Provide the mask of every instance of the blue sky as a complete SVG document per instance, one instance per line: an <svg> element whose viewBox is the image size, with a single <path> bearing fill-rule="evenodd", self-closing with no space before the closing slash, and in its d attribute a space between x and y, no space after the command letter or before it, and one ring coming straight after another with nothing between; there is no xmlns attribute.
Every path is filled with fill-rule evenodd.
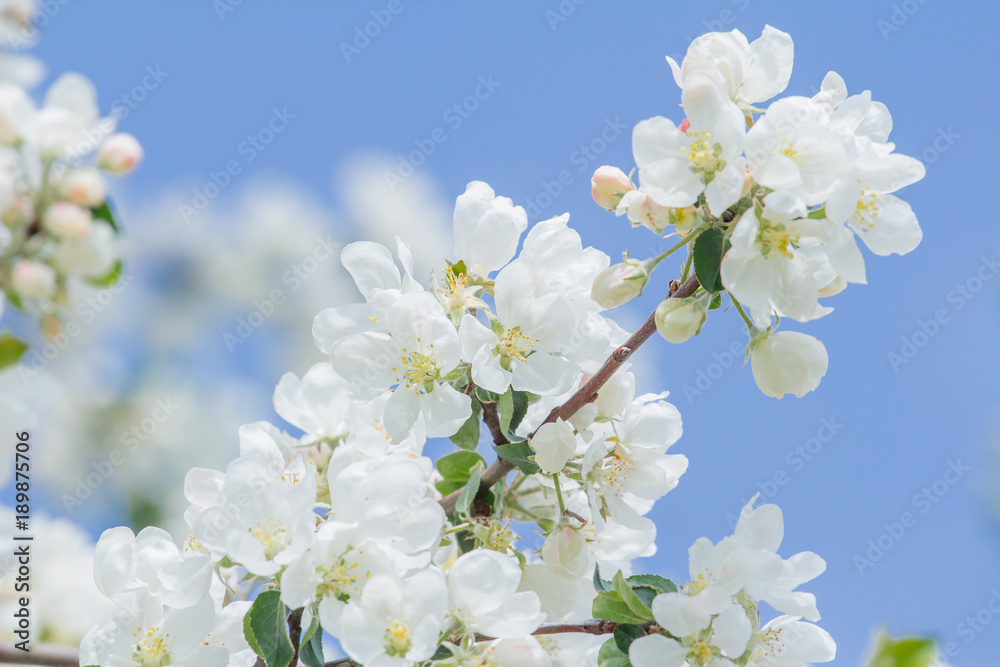
<svg viewBox="0 0 1000 667"><path fill-rule="evenodd" d="M997 25L1000 6L983 2L770 2L763 0L716 0L712 2L410 2L219 2L56 2L35 52L54 73L76 69L96 81L104 110L147 78L147 91L120 125L140 138L148 154L142 169L119 191L128 208L172 185L190 189L235 160L241 169L219 199L236 197L244 183L274 175L294 181L335 207L334 174L348 156L366 148L401 155L435 144L419 168L440 181L450 199L476 178L534 212L533 221L568 211L586 241L614 256L627 248L639 256L662 246L658 238L598 209L589 198L589 176L602 163L631 169L630 132L635 122L659 113L680 121L679 95L663 56L683 53L691 39L706 30L740 28L753 40L767 22L792 34L797 52L789 94L810 94L828 70L840 72L852 93L868 89L893 112L897 150L924 159L928 177L904 192L924 226L924 242L908 257L867 257L869 285L852 287L832 300L836 312L818 322L787 327L821 337L830 353L830 369L819 390L802 399L769 400L756 389L750 371L726 356L745 341L736 313L716 314L699 337L680 349L655 338L636 358L645 389L669 388L685 419L685 435L674 448L692 461L681 485L656 506L660 552L639 566L683 579L688 546L703 534L716 541L731 531L728 520L756 490L783 507L787 531L782 553L814 550L828 561L828 571L809 586L840 649L838 664L855 664L877 624L897 632L933 633L954 645L956 666L994 664L1000 624L968 625L1000 586L1000 529L983 498L998 482L998 303L1000 239L985 191L995 192L993 156L998 150ZM656 304L655 290L620 312L621 323L632 328ZM288 125L260 150L244 142L274 119L275 109ZM380 17L383 24L367 42L355 36ZM662 280L677 268L664 263Z"/></svg>

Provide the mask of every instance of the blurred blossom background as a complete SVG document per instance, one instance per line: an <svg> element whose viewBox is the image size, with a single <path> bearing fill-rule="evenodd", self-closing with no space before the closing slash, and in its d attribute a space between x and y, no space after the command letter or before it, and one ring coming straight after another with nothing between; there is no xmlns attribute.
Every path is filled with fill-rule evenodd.
<svg viewBox="0 0 1000 667"><path fill-rule="evenodd" d="M635 567L686 581L688 545L703 535L715 541L730 533L739 509L756 493L784 509L787 553L810 549L827 559L828 571L813 584L825 627L838 642L838 664L856 664L879 624L896 633L927 633L954 645L953 664L986 664L1000 646L1000 624L973 632L963 623L986 607L1000 581L1000 459L998 305L1000 238L990 204L1000 140L995 119L1000 93L989 65L1000 61L995 32L1000 5L934 0L804 3L740 0L699 3L551 0L532 3L386 2L51 2L39 5L39 43L29 51L48 69L41 90L59 73L78 70L96 83L102 115L119 110L121 129L138 137L147 152L143 166L111 191L124 229L125 277L113 291L77 292L71 312L81 329L62 349L36 347L22 360L32 372L0 374L3 432L33 428L34 473L45 483L45 522L35 530L50 562L86 552L103 529L123 523L137 529L155 523L183 536L183 474L193 466L222 469L237 452L237 427L263 418L293 431L275 415L270 395L284 371L302 374L322 357L311 341L314 314L358 297L337 256L353 240L409 239L420 277L442 268L452 249L450 212L469 180L482 180L527 210L532 223L566 212L587 245L646 258L671 244L593 204L589 176L604 163L632 169L631 130L637 121L659 114L680 122L679 93L663 56L681 58L691 40L706 31L741 29L752 41L768 23L792 34L797 52L788 94L813 95L828 69L842 74L852 94L867 89L894 114L896 150L923 160L928 177L905 192L924 229L924 241L912 254L868 262L868 282L831 299L833 316L795 328L825 341L831 366L819 389L803 399L772 400L760 393L742 359L746 333L737 317L715 317L681 350L656 337L634 359L641 391L668 389L684 418L685 435L674 448L692 462L680 485L655 507L659 552ZM680 268L667 260L642 297L613 313L627 330L640 325ZM73 642L75 610L57 601L70 571L51 565L50 640Z"/></svg>

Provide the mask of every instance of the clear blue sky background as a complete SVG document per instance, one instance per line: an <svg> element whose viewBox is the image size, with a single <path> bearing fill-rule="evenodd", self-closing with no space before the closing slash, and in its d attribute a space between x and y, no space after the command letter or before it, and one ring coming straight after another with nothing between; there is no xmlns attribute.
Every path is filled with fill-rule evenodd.
<svg viewBox="0 0 1000 667"><path fill-rule="evenodd" d="M148 65L169 74L121 124L147 148L147 162L123 189L126 201L139 202L169 185L200 182L238 155L237 145L267 122L274 107L287 107L296 120L239 178L280 173L336 206L331 177L346 155L368 147L402 155L440 126L448 137L421 168L442 181L450 198L461 193L467 181L480 178L521 205L537 198L562 170L569 170L572 182L542 214L568 212L587 242L615 255L626 248L642 255L661 242L598 209L589 198L589 174L602 163L631 168L630 129L639 120L661 113L679 121L679 95L663 56L683 53L692 38L709 29L741 29L753 39L767 22L792 34L797 52L789 93L810 94L830 68L844 75L851 93L869 89L893 112L898 150L926 160L928 178L905 193L921 220L925 241L908 257L868 258L869 285L852 287L832 301L837 311L817 323L787 327L819 336L830 351L830 369L819 390L802 400L766 398L756 389L749 368L712 366L743 333L734 313L713 317L699 338L679 349L657 339L637 357L645 388L668 387L685 418L685 436L675 448L692 461L683 483L656 507L660 552L641 567L684 579L688 545L704 534L716 541L730 532L727 520L760 485L786 512L785 555L811 549L826 558L829 570L813 584L826 627L840 644L838 664L856 664L872 628L884 622L895 632L933 633L959 649L955 665L996 665L1000 618L976 632L959 625L985 607L1000 584L1000 530L983 498L1000 480L992 453L998 439L998 287L995 268L981 269L991 279L977 284L976 274L1000 249L994 205L998 135L998 4L950 1L780 2L725 0L696 3L562 2L574 11L555 24L560 2L410 2L348 63L341 49L387 2L245 2L220 17L211 2L77 2L61 6L43 30L37 53L53 72L79 70L97 82L103 107L141 81ZM500 87L456 129L442 115L491 75ZM574 153L600 135L607 119L619 119L628 129L592 161ZM794 450L816 435L826 419L840 426L835 436L799 464ZM941 483L931 506L913 498L959 463L969 469L953 484ZM880 538L892 547L860 575L855 559ZM621 313L623 323L632 327L655 304L657 290ZM886 355L902 352L904 336L922 345L908 362L893 369ZM885 531L907 511L916 520L896 539ZM942 321L932 337L917 333L940 309ZM690 393L701 373L716 376L701 396ZM951 291L971 280L969 298ZM220 196L235 198L239 182ZM768 487L777 472L784 485Z"/></svg>

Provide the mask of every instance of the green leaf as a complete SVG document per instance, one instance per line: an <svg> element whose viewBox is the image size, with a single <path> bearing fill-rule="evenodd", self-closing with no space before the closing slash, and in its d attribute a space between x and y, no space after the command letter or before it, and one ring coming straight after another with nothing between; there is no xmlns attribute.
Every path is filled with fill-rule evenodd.
<svg viewBox="0 0 1000 667"><path fill-rule="evenodd" d="M540 472L540 468L532 459L535 453L526 440L493 447L498 457L515 465L518 469L526 474L534 474Z"/></svg>
<svg viewBox="0 0 1000 667"><path fill-rule="evenodd" d="M110 205L110 201L106 199L104 203L99 206L90 209L93 218L106 221L116 233L120 233L120 228L117 222L117 219Z"/></svg>
<svg viewBox="0 0 1000 667"><path fill-rule="evenodd" d="M25 311L25 307L19 295L18 295L13 291L11 290L6 292L6 295L11 304L17 309L21 311Z"/></svg>
<svg viewBox="0 0 1000 667"><path fill-rule="evenodd" d="M615 629L613 636L617 646L622 653L627 655L630 645L634 640L644 636L646 634L643 628L637 625L631 624L618 624Z"/></svg>
<svg viewBox="0 0 1000 667"><path fill-rule="evenodd" d="M622 652L618 646L615 639L613 637L602 645L598 655L598 667L631 667L631 664L626 653Z"/></svg>
<svg viewBox="0 0 1000 667"><path fill-rule="evenodd" d="M28 345L8 332L2 332L0 335L0 368L4 368L16 364L20 359L28 348Z"/></svg>
<svg viewBox="0 0 1000 667"><path fill-rule="evenodd" d="M702 232L697 238L694 243L693 253L696 275L702 286L710 292L719 292L724 289L720 275L720 269L722 258L729 245L729 241L725 237L724 232L719 229L710 228Z"/></svg>
<svg viewBox="0 0 1000 667"><path fill-rule="evenodd" d="M306 634L301 640L299 654L299 659L309 667L324 667L325 663L322 642L323 630L319 627L318 618L314 617L309 629Z"/></svg>
<svg viewBox="0 0 1000 667"><path fill-rule="evenodd" d="M713 310L717 309L721 306L722 296L721 292L715 294L711 300L709 305L708 310Z"/></svg>
<svg viewBox="0 0 1000 667"><path fill-rule="evenodd" d="M868 667L930 667L934 662L936 650L934 641L928 638L914 637L899 639L892 639L883 630L879 635L874 653L868 664Z"/></svg>
<svg viewBox="0 0 1000 667"><path fill-rule="evenodd" d="M456 502L455 512L461 516L467 515L478 492L480 484L480 476L481 466L475 466L472 471L469 478Z"/></svg>
<svg viewBox="0 0 1000 667"><path fill-rule="evenodd" d="M294 649L288 636L284 603L280 599L280 590L270 590L260 593L244 618L244 634L248 642L258 656L266 663L267 667L286 667L294 655Z"/></svg>
<svg viewBox="0 0 1000 667"><path fill-rule="evenodd" d="M465 486L469 479L472 469L479 463L485 464L483 457L475 452L461 450L451 453L438 459L437 466L438 470L444 479L435 485L442 494L446 495Z"/></svg>
<svg viewBox="0 0 1000 667"><path fill-rule="evenodd" d="M513 415L514 406L513 401L513 389L509 388L499 399L498 410L501 432L505 434L509 431Z"/></svg>
<svg viewBox="0 0 1000 667"><path fill-rule="evenodd" d="M430 660L443 660L451 657L452 653L450 649L444 645L440 645L437 649L435 653L431 656Z"/></svg>
<svg viewBox="0 0 1000 667"><path fill-rule="evenodd" d="M615 591L633 613L647 622L650 622L654 620L650 607L636 593L625 579L624 575L619 571L615 576L612 581Z"/></svg>
<svg viewBox="0 0 1000 667"><path fill-rule="evenodd" d="M526 415L529 405L538 397L523 391L514 391L512 396L513 400L513 409L508 431L512 432L516 430L523 420Z"/></svg>
<svg viewBox="0 0 1000 667"><path fill-rule="evenodd" d="M449 438L455 445L464 450L471 451L476 450L480 439L481 431L481 417L482 409L481 404L477 401L473 399L472 404L473 412L469 418L455 434Z"/></svg>
<svg viewBox="0 0 1000 667"><path fill-rule="evenodd" d="M453 274L457 276L463 274L467 273L467 268L464 260L460 260L460 261L450 265Z"/></svg>
<svg viewBox="0 0 1000 667"><path fill-rule="evenodd" d="M498 395L494 393L477 386L475 390L475 396L479 401L479 402L484 404L491 403L496 403L498 399Z"/></svg>
<svg viewBox="0 0 1000 667"><path fill-rule="evenodd" d="M599 565L595 565L594 578L594 586L596 591L600 593L603 592L612 592L614 588L611 582L602 579L600 575Z"/></svg>
<svg viewBox="0 0 1000 667"><path fill-rule="evenodd" d="M674 582L661 576L653 574L638 574L627 577L626 580L631 586L649 587L654 589L659 593L677 592L678 588Z"/></svg>
<svg viewBox="0 0 1000 667"><path fill-rule="evenodd" d="M112 286L117 283L122 273L123 267L122 261L118 259L108 273L103 276L95 278L87 278L86 282L91 285L100 288L106 288Z"/></svg>
<svg viewBox="0 0 1000 667"><path fill-rule="evenodd" d="M627 623L641 625L650 621L646 614L640 615L632 611L616 592L598 593L592 605L592 614L594 618L608 620L618 623Z"/></svg>
<svg viewBox="0 0 1000 667"><path fill-rule="evenodd" d="M303 644L307 642L319 628L319 617L314 615L309 626L301 636L300 639L300 644Z"/></svg>

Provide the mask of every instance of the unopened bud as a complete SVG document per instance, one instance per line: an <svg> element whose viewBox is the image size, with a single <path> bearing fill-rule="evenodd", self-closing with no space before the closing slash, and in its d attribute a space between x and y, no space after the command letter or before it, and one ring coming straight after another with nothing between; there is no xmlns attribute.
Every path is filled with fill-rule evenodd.
<svg viewBox="0 0 1000 667"><path fill-rule="evenodd" d="M600 273L595 279L592 289L592 297L603 309L610 309L621 305L640 295L648 280L650 268L648 262L629 258L623 262L612 266Z"/></svg>
<svg viewBox="0 0 1000 667"><path fill-rule="evenodd" d="M56 288L56 273L51 267L44 263L33 260L21 260L14 267L11 274L11 281L14 291L19 295L38 300L45 300L52 296Z"/></svg>
<svg viewBox="0 0 1000 667"><path fill-rule="evenodd" d="M560 522L547 537L541 549L541 556L548 569L554 574L566 579L577 579L587 574L590 569L589 549L585 538L580 530L566 523Z"/></svg>
<svg viewBox="0 0 1000 667"><path fill-rule="evenodd" d="M142 159L144 154L141 145L132 135L125 133L116 133L107 137L102 144L98 152L98 166L102 169L115 174L126 174L135 168Z"/></svg>
<svg viewBox="0 0 1000 667"><path fill-rule="evenodd" d="M20 227L26 224L34 218L34 206L32 200L28 197L21 195L15 195L10 204L0 215L4 223L11 227Z"/></svg>
<svg viewBox="0 0 1000 667"><path fill-rule="evenodd" d="M52 314L47 314L41 320L40 327L45 337L50 340L54 339L57 336L63 331L63 326L58 317Z"/></svg>
<svg viewBox="0 0 1000 667"><path fill-rule="evenodd" d="M93 225L91 213L87 210L69 202L55 202L44 213L42 222L45 229L58 238L65 240L76 240L84 238L90 233Z"/></svg>
<svg viewBox="0 0 1000 667"><path fill-rule="evenodd" d="M682 122L678 128L682 132L686 134L690 126L690 120L686 117Z"/></svg>
<svg viewBox="0 0 1000 667"><path fill-rule="evenodd" d="M91 208L99 206L104 202L106 194L105 184L97 169L88 169L72 170L59 185L59 192L69 201L82 207Z"/></svg>
<svg viewBox="0 0 1000 667"><path fill-rule="evenodd" d="M707 318L707 311L702 299L691 297L679 299L672 298L662 301L657 308L654 316L657 329L661 336L672 343L679 344L698 334Z"/></svg>
<svg viewBox="0 0 1000 667"><path fill-rule="evenodd" d="M591 181L592 185L592 195L595 203L609 211L615 210L625 193L634 189L627 175L619 168L605 165L600 167L595 171Z"/></svg>

